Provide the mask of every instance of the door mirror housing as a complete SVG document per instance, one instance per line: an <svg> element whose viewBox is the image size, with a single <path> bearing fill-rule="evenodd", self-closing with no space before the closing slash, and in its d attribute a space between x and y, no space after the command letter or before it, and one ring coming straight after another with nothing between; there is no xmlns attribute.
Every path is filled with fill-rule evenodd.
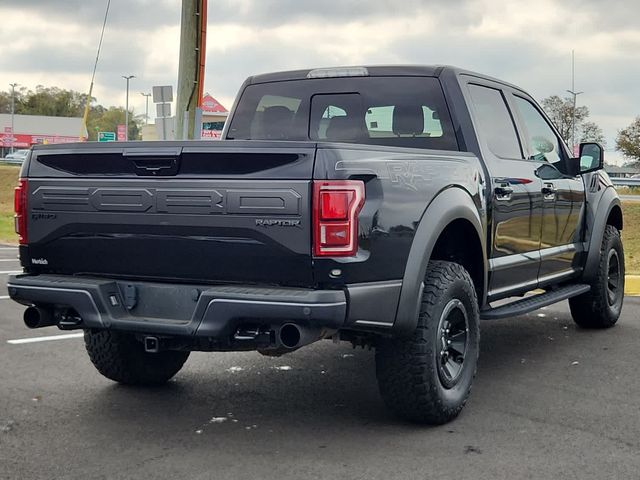
<svg viewBox="0 0 640 480"><path fill-rule="evenodd" d="M604 149L599 143L593 142L589 142L585 143L581 143L579 151L579 174L583 174L602 169L604 166Z"/></svg>

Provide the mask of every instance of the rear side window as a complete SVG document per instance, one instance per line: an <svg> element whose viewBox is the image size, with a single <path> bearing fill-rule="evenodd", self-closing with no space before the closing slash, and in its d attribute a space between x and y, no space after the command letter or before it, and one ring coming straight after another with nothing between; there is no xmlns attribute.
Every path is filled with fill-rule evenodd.
<svg viewBox="0 0 640 480"><path fill-rule="evenodd" d="M480 136L486 143L491 152L501 158L522 159L523 156L514 123L503 96L499 90L478 85L470 84L469 89L477 123L476 128Z"/></svg>
<svg viewBox="0 0 640 480"><path fill-rule="evenodd" d="M409 147L448 150L459 150L450 116L439 81L432 77L357 77L348 78L309 79L251 85L246 88L241 97L229 128L227 139L254 139L309 140Z"/></svg>

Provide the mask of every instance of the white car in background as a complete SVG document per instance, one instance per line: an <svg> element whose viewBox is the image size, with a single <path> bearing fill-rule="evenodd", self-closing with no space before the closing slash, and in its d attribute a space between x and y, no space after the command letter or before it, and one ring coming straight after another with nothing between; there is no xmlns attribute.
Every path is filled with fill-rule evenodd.
<svg viewBox="0 0 640 480"><path fill-rule="evenodd" d="M22 164L26 158L29 152L29 149L24 149L20 150L17 150L5 156L4 161L7 163L18 164Z"/></svg>

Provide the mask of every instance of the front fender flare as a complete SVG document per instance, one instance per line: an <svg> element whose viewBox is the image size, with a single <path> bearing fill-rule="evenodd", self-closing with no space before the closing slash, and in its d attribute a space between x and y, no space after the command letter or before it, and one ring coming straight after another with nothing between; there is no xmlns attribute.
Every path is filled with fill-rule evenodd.
<svg viewBox="0 0 640 480"><path fill-rule="evenodd" d="M483 254L483 291L486 296L487 271L486 244L482 221L479 212L470 195L463 189L456 187L451 187L439 193L426 209L417 228L410 250L403 278L402 286L393 331L402 335L410 334L416 328L427 266L432 254L435 245L440 235L451 222L460 219L464 219L470 222L474 227L481 245ZM479 299L480 305L484 304L484 299Z"/></svg>
<svg viewBox="0 0 640 480"><path fill-rule="evenodd" d="M595 277L599 263L601 253L600 248L609 216L614 207L621 208L621 203L616 191L613 187L608 187L598 201L598 205L593 220L593 225L589 240L588 252L583 273L583 277L584 281L590 281Z"/></svg>

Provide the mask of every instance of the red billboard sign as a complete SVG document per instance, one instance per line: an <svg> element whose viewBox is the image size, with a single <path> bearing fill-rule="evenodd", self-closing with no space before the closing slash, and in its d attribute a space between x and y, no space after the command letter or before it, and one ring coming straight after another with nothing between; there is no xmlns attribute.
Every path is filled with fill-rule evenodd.
<svg viewBox="0 0 640 480"><path fill-rule="evenodd" d="M0 147L9 148L7 147L28 148L34 145L39 144L70 143L79 141L79 137L41 135L21 134L11 135L11 133L2 133L0 136Z"/></svg>
<svg viewBox="0 0 640 480"><path fill-rule="evenodd" d="M222 131L220 130L202 130L201 134L201 138L214 139L220 139L221 137Z"/></svg>
<svg viewBox="0 0 640 480"><path fill-rule="evenodd" d="M120 124L118 125L117 126L117 140L120 141L125 141L126 139L126 131L125 126L124 124Z"/></svg>

